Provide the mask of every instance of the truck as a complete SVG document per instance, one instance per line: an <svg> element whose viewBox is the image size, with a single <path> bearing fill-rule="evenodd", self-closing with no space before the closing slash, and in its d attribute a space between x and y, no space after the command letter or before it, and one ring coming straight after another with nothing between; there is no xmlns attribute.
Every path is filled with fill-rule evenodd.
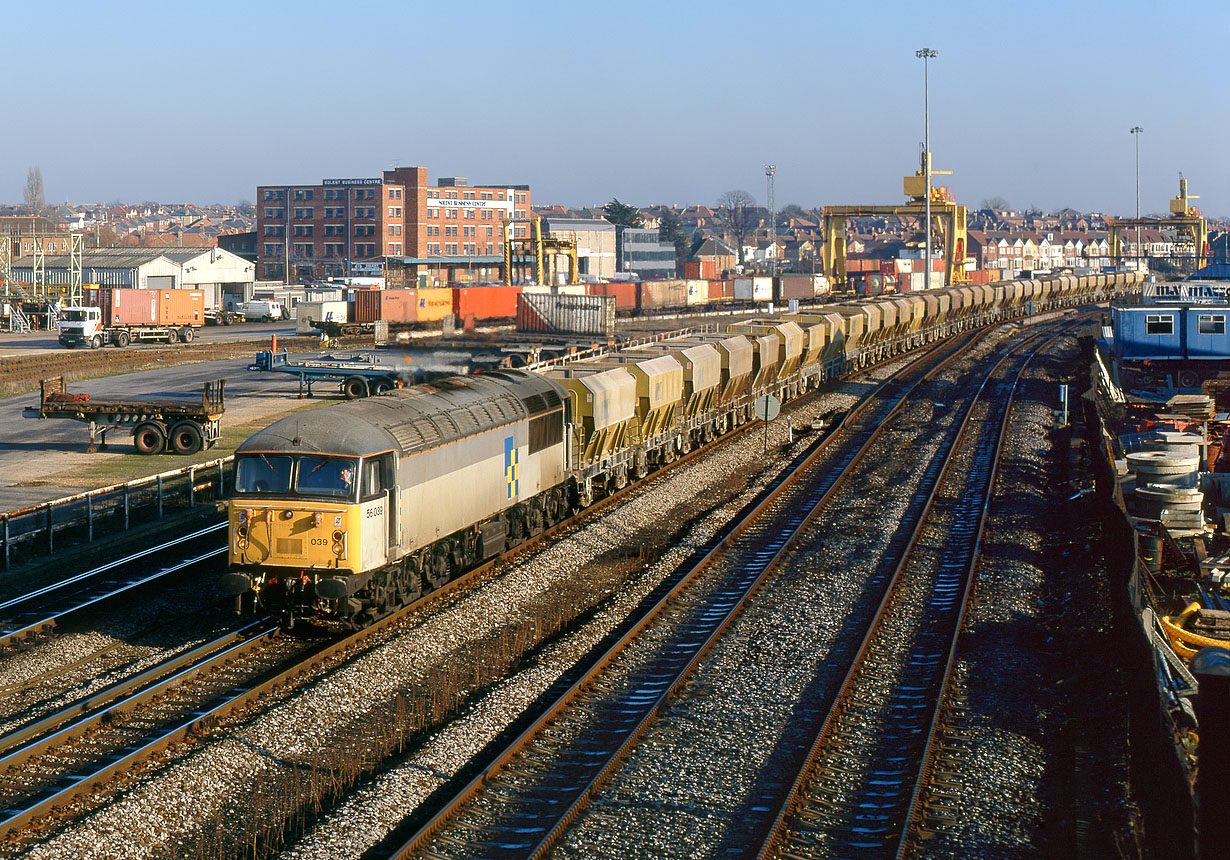
<svg viewBox="0 0 1230 860"><path fill-rule="evenodd" d="M70 348L80 344L96 349L109 344L122 348L133 342L159 342L173 344L181 341L190 342L205 320L203 291L178 289L90 288L85 291L83 305L63 306L59 311L58 338L61 345Z"/></svg>
<svg viewBox="0 0 1230 860"><path fill-rule="evenodd" d="M119 429L131 429L135 449L139 454L151 455L168 451L184 456L215 445L220 436L220 422L224 409L225 378L206 382L200 400L177 400L157 398L109 399L92 398L89 394L69 392L63 376L40 380L40 401L38 406L24 408L23 417L46 419L56 418L75 420L87 424L89 431L89 454L106 447L106 433Z"/></svg>

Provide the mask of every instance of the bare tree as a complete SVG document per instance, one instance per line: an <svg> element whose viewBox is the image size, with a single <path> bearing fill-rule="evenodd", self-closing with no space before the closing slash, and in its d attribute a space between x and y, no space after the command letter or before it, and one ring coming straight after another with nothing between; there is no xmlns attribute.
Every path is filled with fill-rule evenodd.
<svg viewBox="0 0 1230 860"><path fill-rule="evenodd" d="M755 200L750 193L743 190L730 190L722 194L717 200L716 213L723 227L723 233L735 241L738 258L741 265L744 261L744 243L747 236L755 230L758 220Z"/></svg>
<svg viewBox="0 0 1230 860"><path fill-rule="evenodd" d="M29 167L23 195L24 205L28 215L35 216L44 214L46 207L43 180L40 166Z"/></svg>
<svg viewBox="0 0 1230 860"><path fill-rule="evenodd" d="M1010 204L1003 197L997 196L993 196L982 200L981 209L986 210L1004 210L1010 208Z"/></svg>

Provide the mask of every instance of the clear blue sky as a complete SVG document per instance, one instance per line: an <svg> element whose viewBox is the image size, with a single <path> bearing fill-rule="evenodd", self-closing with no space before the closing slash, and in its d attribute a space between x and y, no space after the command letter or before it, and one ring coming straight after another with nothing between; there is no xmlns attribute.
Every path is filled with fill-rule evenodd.
<svg viewBox="0 0 1230 860"><path fill-rule="evenodd" d="M5 130L0 139L0 202L19 203L28 167L41 167L48 201L252 201L257 184L315 182L325 177L371 176L398 164L427 166L430 177L463 175L475 182L530 183L537 203L712 203L726 190L741 188L765 202L765 163L777 165L777 205L889 203L901 200L901 176L915 168L923 135L923 63L913 52L924 45L940 52L930 63L931 142L935 168L955 171L937 180L972 208L994 195L1017 207L1064 207L1129 216L1135 212L1134 140L1128 129L1140 124L1141 211L1164 212L1182 171L1207 215L1230 216L1230 79L1224 54L1230 46L1230 3L1210 2L856 2L487 2L347 2L68 3L13 3L3 12L7 76Z"/></svg>

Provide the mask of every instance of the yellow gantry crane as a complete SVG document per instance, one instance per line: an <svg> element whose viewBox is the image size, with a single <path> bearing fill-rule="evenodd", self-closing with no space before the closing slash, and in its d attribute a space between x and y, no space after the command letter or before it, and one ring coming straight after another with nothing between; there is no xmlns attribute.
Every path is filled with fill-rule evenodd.
<svg viewBox="0 0 1230 860"><path fill-rule="evenodd" d="M909 216L925 222L927 197L927 168L931 153L924 150L921 154L920 170L904 177L903 190L909 202L899 205L845 205L824 207L824 239L823 260L824 270L836 291L848 289L849 281L846 266L846 222L850 217ZM952 201L946 188L931 186L931 212L933 235L941 238L945 263L945 284L958 284L966 282L967 208ZM931 174L951 174L951 171L930 170ZM926 236L924 223L919 234Z"/></svg>
<svg viewBox="0 0 1230 860"><path fill-rule="evenodd" d="M1207 221L1200 211L1191 205L1189 201L1199 196L1188 194L1187 181L1180 173L1178 195L1169 202L1170 218L1141 218L1107 219L1111 258L1117 263L1122 260L1122 232L1124 228L1154 227L1163 228L1174 228L1178 238L1187 240L1192 245L1195 268L1200 269L1203 260L1211 259L1211 251L1209 247ZM1137 256L1143 256L1138 246Z"/></svg>
<svg viewBox="0 0 1230 860"><path fill-rule="evenodd" d="M568 256L570 265L568 284L576 285L579 281L576 240L543 236L540 217L523 218L503 218L503 263L502 280L511 286L514 281L514 245L521 246L523 257L532 252L535 282L540 285L547 285L554 282L555 262L559 256ZM512 226L517 223L531 223L531 235L525 239L514 239Z"/></svg>

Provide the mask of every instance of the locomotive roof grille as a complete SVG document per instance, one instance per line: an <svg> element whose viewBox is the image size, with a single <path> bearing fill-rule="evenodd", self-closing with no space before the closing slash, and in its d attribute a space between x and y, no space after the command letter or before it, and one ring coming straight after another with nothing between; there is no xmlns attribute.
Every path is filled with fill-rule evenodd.
<svg viewBox="0 0 1230 860"><path fill-rule="evenodd" d="M397 447L403 456L529 417L562 405L562 400L552 381L528 372L512 370L466 377L457 377L384 394L282 419L251 437L238 451L312 451L360 457Z"/></svg>

